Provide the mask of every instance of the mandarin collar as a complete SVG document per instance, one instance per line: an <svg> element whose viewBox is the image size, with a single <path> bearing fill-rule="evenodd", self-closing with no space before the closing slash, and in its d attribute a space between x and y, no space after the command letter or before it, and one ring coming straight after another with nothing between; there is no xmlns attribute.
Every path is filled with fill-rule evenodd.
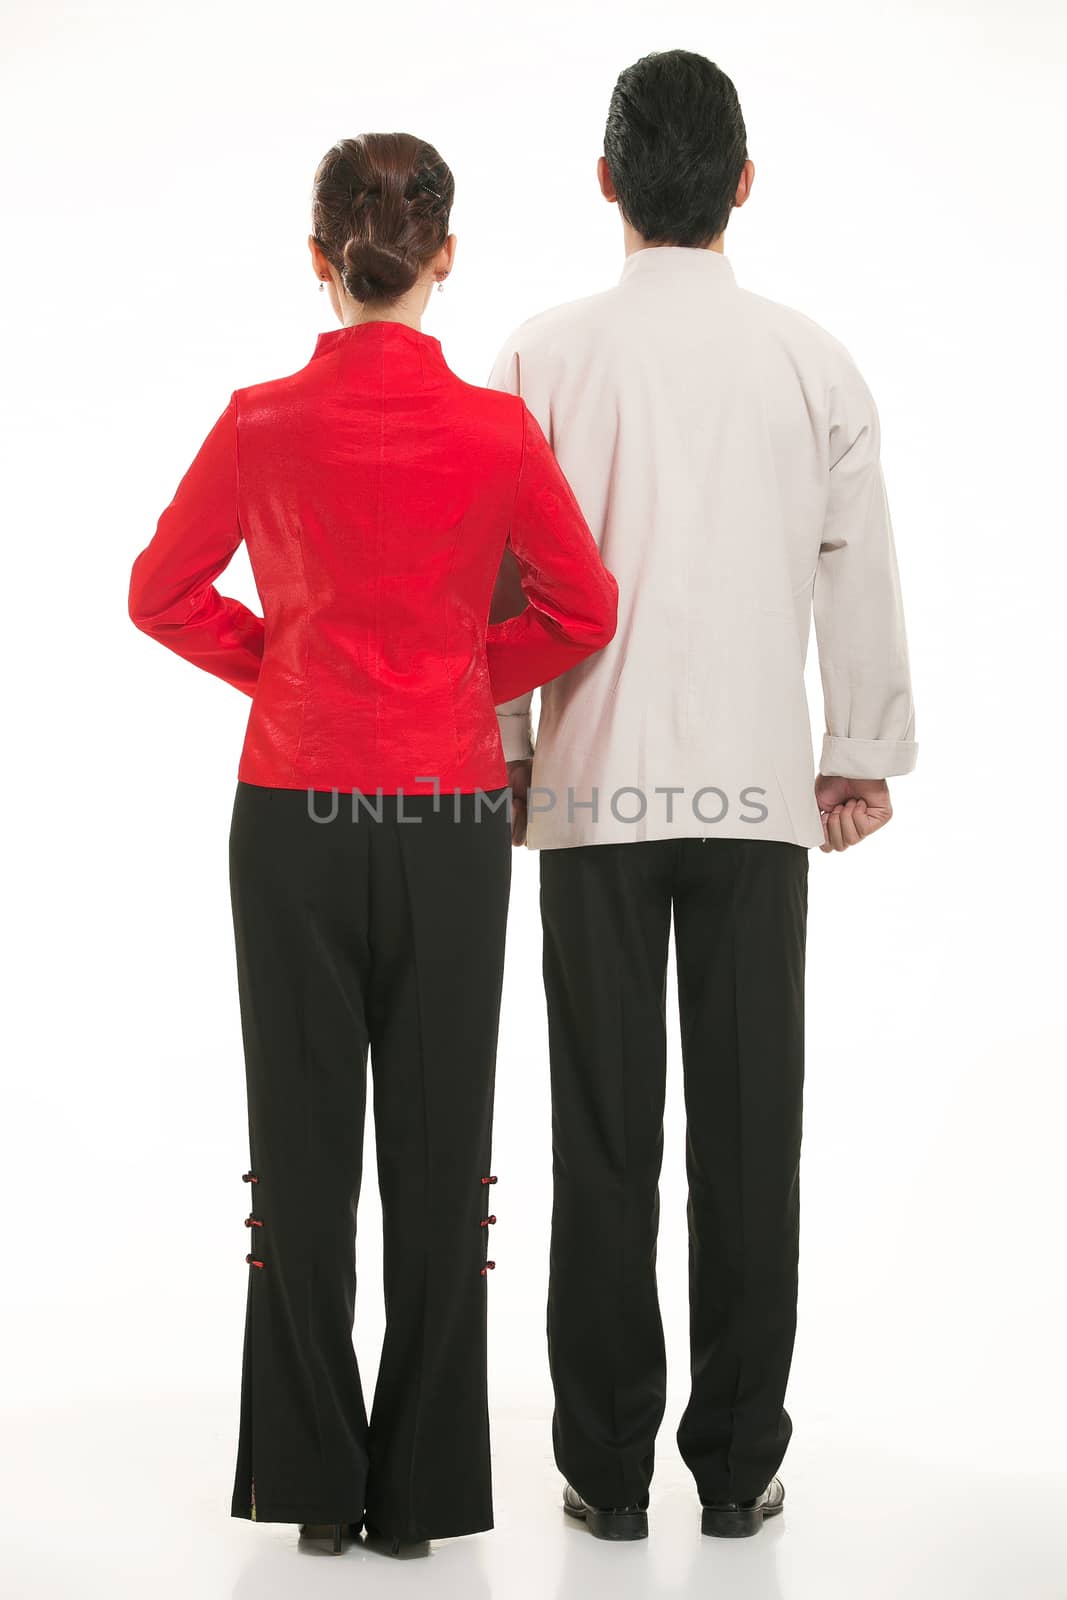
<svg viewBox="0 0 1067 1600"><path fill-rule="evenodd" d="M446 369L446 364L441 344L437 338L399 322L384 319L341 325L318 333L311 360L340 351L363 354L387 350L394 356L410 355L439 369Z"/></svg>
<svg viewBox="0 0 1067 1600"><path fill-rule="evenodd" d="M624 282L638 274L684 274L695 277L704 275L708 280L732 284L736 281L731 264L723 253L706 248L668 245L649 245L634 251L625 258L619 281Z"/></svg>

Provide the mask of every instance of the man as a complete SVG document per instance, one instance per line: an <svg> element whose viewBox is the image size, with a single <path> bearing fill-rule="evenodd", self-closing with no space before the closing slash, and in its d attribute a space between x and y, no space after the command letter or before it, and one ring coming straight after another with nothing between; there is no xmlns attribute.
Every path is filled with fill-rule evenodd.
<svg viewBox="0 0 1067 1600"><path fill-rule="evenodd" d="M626 258L615 287L531 318L506 342L489 381L522 394L547 434L620 587L619 626L612 645L545 688L535 753L526 699L498 709L517 800L529 795L528 844L539 849L551 1063L555 1184L548 1317L556 1461L567 1479L564 1506L603 1538L645 1537L656 1433L665 1407L665 1352L654 1277L665 1069L665 985L670 919L674 918L687 1117L692 1387L677 1441L698 1488L705 1534L752 1535L784 1502L778 1471L792 1428L783 1403L795 1335L808 849L845 850L890 820L887 777L911 771L917 756L907 650L874 401L846 350L806 317L740 289L722 247L731 208L746 203L754 178L734 84L706 58L677 50L645 57L621 73L612 96L598 176L603 196L621 210ZM813 609L825 706L821 772L816 780L802 670ZM496 614L515 608L514 577L502 571Z"/></svg>

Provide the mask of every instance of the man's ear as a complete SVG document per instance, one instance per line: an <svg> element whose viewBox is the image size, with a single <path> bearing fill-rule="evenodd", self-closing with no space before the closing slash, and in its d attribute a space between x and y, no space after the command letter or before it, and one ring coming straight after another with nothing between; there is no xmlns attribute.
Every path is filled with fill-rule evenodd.
<svg viewBox="0 0 1067 1600"><path fill-rule="evenodd" d="M750 159L746 159L738 183L733 203L735 207L740 207L745 203L751 192L755 173L754 164Z"/></svg>
<svg viewBox="0 0 1067 1600"><path fill-rule="evenodd" d="M605 199L612 203L617 203L617 195L606 157L602 156L598 158L597 169L597 175L600 188Z"/></svg>

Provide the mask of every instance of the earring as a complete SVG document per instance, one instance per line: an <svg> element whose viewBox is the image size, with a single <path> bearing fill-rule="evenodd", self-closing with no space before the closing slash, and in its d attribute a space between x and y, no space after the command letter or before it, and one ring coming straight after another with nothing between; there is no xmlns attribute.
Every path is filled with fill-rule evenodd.
<svg viewBox="0 0 1067 1600"><path fill-rule="evenodd" d="M319 281L319 291L322 292L325 286L325 280L321 279Z"/></svg>
<svg viewBox="0 0 1067 1600"><path fill-rule="evenodd" d="M438 292L443 292L444 288L444 278L442 278L437 281L437 285L436 285Z"/></svg>

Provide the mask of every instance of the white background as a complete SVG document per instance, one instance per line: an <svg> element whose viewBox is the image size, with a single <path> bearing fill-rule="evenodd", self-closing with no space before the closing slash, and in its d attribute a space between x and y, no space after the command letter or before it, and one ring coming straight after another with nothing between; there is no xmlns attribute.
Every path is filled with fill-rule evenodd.
<svg viewBox="0 0 1067 1600"><path fill-rule="evenodd" d="M1064 22L1038 0L919 4L443 3L398 5L6 0L3 80L4 188L3 404L7 982L3 1155L4 1589L13 1595L282 1596L346 1591L523 1596L731 1594L780 1600L1067 1595L1067 1561L1056 1535L1064 1422L1062 879ZM619 222L594 185L605 111L617 70L651 49L681 46L711 55L738 84L758 175L726 238L738 281L822 320L851 350L877 396L911 640L921 754L887 833L842 857L812 853L800 1325L789 1403L795 1421L785 1519L743 1546L699 1539L695 1498L673 1447L686 1370L683 1132L673 1040L659 1264L673 1378L647 1546L610 1548L561 1523L548 1435L550 1397L542 1335L551 1172L534 856L516 858L495 1132L496 1272L490 1282L498 1528L401 1567L358 1550L318 1565L295 1549L295 1530L229 1519L243 1311L247 1140L225 850L247 699L137 635L125 615L128 569L231 390L302 366L330 315L305 249L313 167L333 140L365 130L406 128L434 141L457 173L457 268L424 322L461 376L482 382L505 334L534 310L614 283L623 260ZM380 1336L377 1196L370 1166L361 1221L358 1347L372 1370ZM243 551L221 586L253 598Z"/></svg>

